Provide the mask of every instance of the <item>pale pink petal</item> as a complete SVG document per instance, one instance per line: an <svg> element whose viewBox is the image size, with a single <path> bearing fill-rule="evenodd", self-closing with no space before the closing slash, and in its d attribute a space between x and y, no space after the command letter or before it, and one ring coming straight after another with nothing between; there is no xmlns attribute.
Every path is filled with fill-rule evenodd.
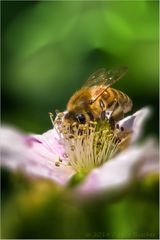
<svg viewBox="0 0 160 240"><path fill-rule="evenodd" d="M142 134L145 121L148 119L151 113L151 112L150 108L146 107L141 109L132 115L129 116L123 119L116 123L118 124L120 129L123 127L123 129L128 131L132 131L133 134L132 135L131 142L135 142L141 135Z"/></svg>
<svg viewBox="0 0 160 240"><path fill-rule="evenodd" d="M67 184L71 177L75 174L75 170L68 164L69 160L64 150L62 139L60 139L56 131L52 129L41 135L31 135L27 136L19 131L11 128L1 128L1 139L2 165L8 167L9 169L22 171L30 176L43 177L53 180L61 184ZM136 147L131 147L107 162L102 166L92 171L76 189L81 194L86 194L99 192L103 190L107 191L113 189L118 189L126 186L134 180L147 174L153 173L157 172L158 156L157 146L153 143L149 142L142 146ZM118 122L120 128L122 127L126 130L133 132L132 142L138 138L141 132L144 120L149 116L150 110L147 108L143 108L134 114ZM55 163L60 159L62 160L61 166L57 167Z"/></svg>
<svg viewBox="0 0 160 240"><path fill-rule="evenodd" d="M1 165L6 167L12 170L17 170L25 172L28 175L33 176L44 177L55 181L61 184L66 184L75 172L72 167L67 165L67 160L59 167L55 166L55 161L59 160L60 155L59 157L58 153L62 150L61 154L63 155L63 149L61 144L60 146L56 135L54 136L54 131L50 130L42 135L37 135L27 136L23 134L19 131L13 128L3 127L0 132L1 132ZM55 148L59 150L55 151Z"/></svg>
<svg viewBox="0 0 160 240"><path fill-rule="evenodd" d="M129 149L119 154L114 158L105 163L104 165L92 171L76 190L81 194L92 194L97 193L103 191L118 190L129 185L133 181L134 181L138 178L151 173L157 173L158 169L158 148L154 141L149 141L142 146L129 147Z"/></svg>
<svg viewBox="0 0 160 240"><path fill-rule="evenodd" d="M151 115L151 109L148 107L144 107L146 108L143 108L138 111L134 114L135 118L133 126L133 129L134 133L132 138L132 142L135 142L142 134L144 129L145 123Z"/></svg>
<svg viewBox="0 0 160 240"><path fill-rule="evenodd" d="M54 129L50 129L52 130L49 130L41 135L31 135L30 137L37 141L42 142L43 146L45 146L46 149L48 149L48 151L56 153L61 159L69 161L66 158L66 154L64 149L64 145L63 144L62 139L59 138L59 135L58 135L56 130Z"/></svg>
<svg viewBox="0 0 160 240"><path fill-rule="evenodd" d="M25 156L27 155L28 151L28 149L25 143L24 137L25 135L21 132L20 134L19 130L11 128L12 127L4 127L0 129L0 137L1 157L1 164L8 167L12 169L16 169L23 166L25 163Z"/></svg>
<svg viewBox="0 0 160 240"><path fill-rule="evenodd" d="M137 176L142 177L143 177L149 174L155 174L155 173L159 174L159 153L157 141L156 143L152 138L148 144L146 151L144 152L143 159L142 158L139 164L138 163L136 170L135 168L136 174Z"/></svg>

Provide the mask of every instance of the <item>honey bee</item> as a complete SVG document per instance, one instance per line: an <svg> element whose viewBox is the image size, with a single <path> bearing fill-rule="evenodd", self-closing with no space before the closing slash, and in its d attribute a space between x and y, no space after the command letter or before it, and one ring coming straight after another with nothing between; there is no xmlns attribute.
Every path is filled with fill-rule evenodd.
<svg viewBox="0 0 160 240"><path fill-rule="evenodd" d="M132 100L124 93L111 87L111 85L115 83L125 75L127 71L127 67L121 67L123 68L113 70L109 70L101 69L97 70L96 72L92 74L82 87L81 89L74 93L68 102L67 107L67 112L64 117L64 120L70 123L76 122L80 124L84 124L90 121L102 121L108 119L114 129L115 123L116 122L123 118L124 113L126 113L131 110L132 106Z"/></svg>

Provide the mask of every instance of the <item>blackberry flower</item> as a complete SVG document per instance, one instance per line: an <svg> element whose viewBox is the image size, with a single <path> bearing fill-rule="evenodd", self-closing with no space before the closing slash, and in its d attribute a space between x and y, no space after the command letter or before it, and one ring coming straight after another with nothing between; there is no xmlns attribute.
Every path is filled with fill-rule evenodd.
<svg viewBox="0 0 160 240"><path fill-rule="evenodd" d="M33 134L27 135L11 127L2 127L1 132L1 152L2 156L1 165L13 171L20 171L31 177L41 177L49 179L62 185L67 185L74 176L78 173L83 173L84 179L75 188L81 193L90 193L122 187L129 184L133 181L148 174L152 174L158 172L158 148L154 140L150 139L146 142L140 145L136 144L142 130L144 122L150 114L149 108L143 108L132 115L127 117L116 123L114 131L110 126L109 122L106 121L101 123L93 122L89 122L88 124L78 125L76 123L72 125L64 124L63 119L65 112L58 114L54 122L54 128L41 135L37 135Z"/></svg>

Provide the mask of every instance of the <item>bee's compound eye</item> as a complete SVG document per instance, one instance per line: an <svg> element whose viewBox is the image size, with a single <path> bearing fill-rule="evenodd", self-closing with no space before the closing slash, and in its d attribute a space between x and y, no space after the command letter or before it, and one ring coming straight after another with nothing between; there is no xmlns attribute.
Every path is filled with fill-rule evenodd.
<svg viewBox="0 0 160 240"><path fill-rule="evenodd" d="M76 117L79 123L84 124L85 124L86 120L85 116L82 114L77 114Z"/></svg>

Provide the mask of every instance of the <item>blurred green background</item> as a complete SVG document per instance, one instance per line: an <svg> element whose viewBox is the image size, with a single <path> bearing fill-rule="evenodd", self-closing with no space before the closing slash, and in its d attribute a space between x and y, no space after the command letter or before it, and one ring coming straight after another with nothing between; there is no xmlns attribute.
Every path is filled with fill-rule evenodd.
<svg viewBox="0 0 160 240"><path fill-rule="evenodd" d="M99 68L114 68L125 65L129 68L128 74L122 80L115 84L115 87L127 93L133 100L133 112L144 106L148 105L153 108L153 116L147 124L145 135L158 134L158 70L159 66L158 59L158 1L22 1L1 1L2 17L2 122L14 125L28 132L41 133L52 127L47 113L56 109L63 111L71 95L82 85L89 75ZM2 228L3 238L76 238L158 238L158 194L157 181L153 181L148 185L141 186L137 185L126 196L108 204L104 201L84 206L73 202L61 194L56 194L57 188L53 186L48 189L47 183L39 194L40 182L34 189L33 184L21 179L20 184L18 179L5 172L3 177L4 195L2 202L4 219ZM43 196L43 200L37 203Z"/></svg>
<svg viewBox="0 0 160 240"><path fill-rule="evenodd" d="M61 111L65 109L68 100L73 93L82 85L89 75L99 68L115 68L120 66L127 65L129 69L128 74L120 81L113 86L127 93L133 100L134 106L133 111L150 104L154 110L154 116L150 124L150 131L157 132L158 122L158 1L97 1L99 2L71 1L47 1L8 2L2 1L2 85L3 89L2 96L2 121L14 124L25 130L33 132L42 132L51 127L48 112L57 109Z"/></svg>

